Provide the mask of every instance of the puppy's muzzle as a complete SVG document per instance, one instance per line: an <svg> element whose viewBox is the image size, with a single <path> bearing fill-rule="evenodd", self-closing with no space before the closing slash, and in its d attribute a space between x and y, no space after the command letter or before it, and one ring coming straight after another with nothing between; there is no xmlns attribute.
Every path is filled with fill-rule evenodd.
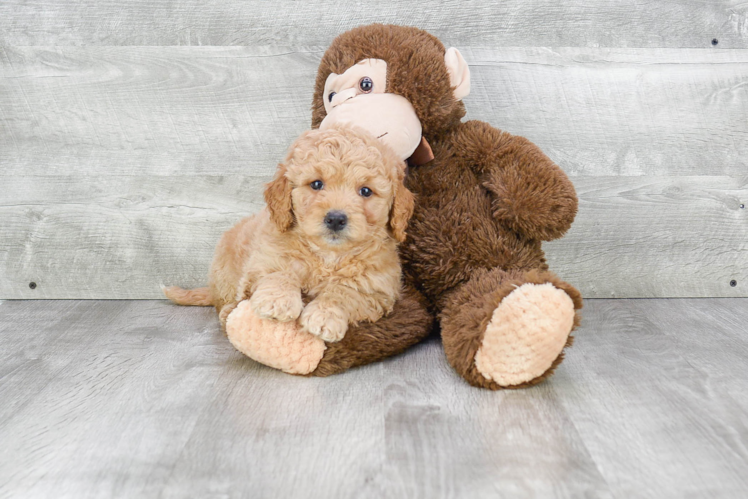
<svg viewBox="0 0 748 500"><path fill-rule="evenodd" d="M324 219L324 223L327 228L334 232L339 232L343 230L347 225L348 219L346 214L342 212L338 211L331 211L326 214Z"/></svg>

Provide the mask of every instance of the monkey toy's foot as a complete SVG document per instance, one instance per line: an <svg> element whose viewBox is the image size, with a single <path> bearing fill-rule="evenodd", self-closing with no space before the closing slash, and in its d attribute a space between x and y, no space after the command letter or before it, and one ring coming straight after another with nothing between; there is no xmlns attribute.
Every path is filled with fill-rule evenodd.
<svg viewBox="0 0 748 500"><path fill-rule="evenodd" d="M563 349L571 342L570 333L578 323L577 309L581 308L581 298L574 288L548 273L512 274L496 270L480 277L455 296L453 303L444 310L442 320L442 334L446 353L453 366L473 385L493 389L533 385L547 378L561 361ZM543 280L543 274L548 274L547 281Z"/></svg>
<svg viewBox="0 0 748 500"><path fill-rule="evenodd" d="M433 318L429 312L425 298L411 286L406 286L392 312L374 323L366 322L350 327L342 340L328 344L318 337L304 331L298 322L281 322L259 318L250 306L247 299L236 305L225 305L221 312L228 311L225 327L229 340L240 352L261 363L291 374L323 377L342 372L350 368L378 361L402 352L428 335L433 325Z"/></svg>
<svg viewBox="0 0 748 500"><path fill-rule="evenodd" d="M505 297L494 311L485 331L483 341L475 356L475 366L482 376L503 386L511 386L528 382L541 376L550 368L562 351L572 329L575 311L571 298L563 291L548 283L539 285L528 283L522 285Z"/></svg>
<svg viewBox="0 0 748 500"><path fill-rule="evenodd" d="M226 323L226 332L229 339L235 348L247 356L267 366L281 370L287 373L301 375L309 374L317 368L326 348L323 340L301 330L296 322L281 322L270 319L264 319L257 316L250 306L248 300L243 300L229 314Z"/></svg>

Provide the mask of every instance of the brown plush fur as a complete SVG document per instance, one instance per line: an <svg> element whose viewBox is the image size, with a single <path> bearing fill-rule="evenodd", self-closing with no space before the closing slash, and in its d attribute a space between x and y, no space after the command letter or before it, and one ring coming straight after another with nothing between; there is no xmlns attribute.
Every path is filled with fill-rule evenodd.
<svg viewBox="0 0 748 500"><path fill-rule="evenodd" d="M441 140L434 140L432 147L436 158L427 165L411 168L406 184L417 195L418 203L410 223L409 236L401 251L409 274L415 278L417 285L441 308L445 295L455 287L468 281L475 272L487 269L547 270L547 265L541 247L541 240L561 236L570 226L577 209L576 197L573 187L561 170L526 139L495 130L485 123L472 121L460 125Z"/></svg>
<svg viewBox="0 0 748 500"><path fill-rule="evenodd" d="M444 57L446 48L435 38L420 29L385 25L371 25L354 29L337 37L322 58L316 80L312 124L316 128L325 116L322 92L330 72L340 73L364 58L384 59L388 64L387 91L408 98L423 125L423 134L432 147L435 159L427 164L410 169L405 185L416 194L417 202L401 252L405 276L428 300L431 308L438 313L445 351L450 362L470 384L491 389L501 387L480 375L475 366L475 357L492 311L515 287L525 283L550 283L569 294L577 311L583 305L578 291L549 272L540 242L560 237L569 229L577 210L577 199L573 186L560 168L527 139L509 134L477 121L459 122L465 112L463 104L453 97ZM367 346L368 351L355 354L356 363L347 363L354 347L343 344L327 352L318 371L328 374L350 366L380 359L387 350L386 341ZM377 336L395 338L404 324L386 316L374 325L359 325L360 336L376 328ZM562 353L545 373L521 386L536 384L550 375L563 358ZM426 335L422 329L401 344L414 343ZM417 292L413 291L403 299L418 305ZM574 321L575 328L579 323L578 314Z"/></svg>
<svg viewBox="0 0 748 500"><path fill-rule="evenodd" d="M257 316L284 321L298 321L303 329L331 343L342 339L349 325L365 321L375 321L392 310L401 288L401 274L396 245L405 238L405 230L413 208L413 195L403 186L404 166L395 153L367 132L355 128L339 127L323 131L316 130L305 133L293 144L288 156L265 191L267 210L243 220L224 234L217 246L210 277L210 290L166 289L165 293L177 303L216 305L222 324L238 302L247 298ZM323 221L333 211L346 214L347 222L343 230L334 233ZM364 186L374 193L366 197L359 193ZM321 181L324 187L313 190L311 183Z"/></svg>
<svg viewBox="0 0 748 500"><path fill-rule="evenodd" d="M387 316L374 323L365 323L351 327L340 342L328 344L323 358L311 376L327 376L342 372L347 369L377 361L400 353L427 336L432 327L433 317L427 312L427 305L422 295L410 287L406 287L400 300L396 303L393 311Z"/></svg>

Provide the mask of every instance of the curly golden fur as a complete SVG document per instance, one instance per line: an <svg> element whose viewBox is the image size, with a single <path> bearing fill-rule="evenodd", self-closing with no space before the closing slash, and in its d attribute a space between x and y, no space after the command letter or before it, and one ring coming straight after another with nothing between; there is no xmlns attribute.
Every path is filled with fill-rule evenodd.
<svg viewBox="0 0 748 500"><path fill-rule="evenodd" d="M261 213L245 218L223 235L218 245L211 269L209 289L185 290L173 287L164 290L167 296L178 304L215 305L224 326L228 315L240 301L249 298L251 306L258 316L283 321L298 321L303 329L329 342L340 341L350 325L363 321L375 321L391 311L401 291L401 271L396 244L404 240L406 227L414 206L413 195L403 186L404 164L392 151L362 129L336 127L325 131L315 130L304 133L293 145L264 194L267 206ZM344 229L334 230L325 221L331 213L345 214ZM321 180L321 188L315 190L311 184Z"/></svg>

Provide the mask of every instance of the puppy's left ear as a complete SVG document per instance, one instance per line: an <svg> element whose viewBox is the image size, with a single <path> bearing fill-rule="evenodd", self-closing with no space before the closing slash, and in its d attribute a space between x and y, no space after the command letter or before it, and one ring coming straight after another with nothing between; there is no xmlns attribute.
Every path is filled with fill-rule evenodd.
<svg viewBox="0 0 748 500"><path fill-rule="evenodd" d="M414 196L403 184L401 179L397 186L390 214L389 224L395 239L399 242L405 241L406 237L406 230L408 222L412 215L414 208Z"/></svg>
<svg viewBox="0 0 748 500"><path fill-rule="evenodd" d="M294 219L291 194L292 190L292 186L285 174L287 170L285 164L280 164L277 172L273 180L267 184L264 192L264 196L270 215L271 220L278 228L282 232L287 231L293 225Z"/></svg>

